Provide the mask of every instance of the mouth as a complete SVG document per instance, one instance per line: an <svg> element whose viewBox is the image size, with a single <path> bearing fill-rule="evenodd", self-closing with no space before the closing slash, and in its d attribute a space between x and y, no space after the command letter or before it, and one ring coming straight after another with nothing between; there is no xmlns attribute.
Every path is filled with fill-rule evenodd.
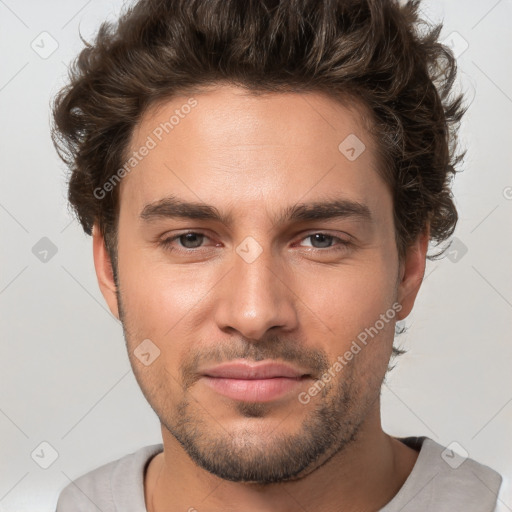
<svg viewBox="0 0 512 512"><path fill-rule="evenodd" d="M241 361L227 363L207 369L202 372L202 379L207 386L217 393L234 400L256 402L265 402L278 399L299 389L307 381L311 380L312 376L298 368L283 363L271 362L264 362L253 364L240 360Z"/></svg>

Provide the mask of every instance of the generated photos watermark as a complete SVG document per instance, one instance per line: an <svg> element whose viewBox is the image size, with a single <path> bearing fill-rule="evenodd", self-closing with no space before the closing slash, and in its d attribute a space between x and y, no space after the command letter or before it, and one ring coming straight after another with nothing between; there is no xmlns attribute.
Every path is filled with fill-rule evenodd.
<svg viewBox="0 0 512 512"><path fill-rule="evenodd" d="M353 358L356 355L362 350L360 343L365 347L370 339L374 338L386 325L395 318L396 314L402 310L402 305L395 302L385 313L381 314L378 320L371 326L366 328L358 334L357 339L352 341L350 348L343 354L338 356L336 360L326 372L310 386L309 390L299 393L298 398L299 402L304 405L309 403L312 397L318 395L321 391Z"/></svg>

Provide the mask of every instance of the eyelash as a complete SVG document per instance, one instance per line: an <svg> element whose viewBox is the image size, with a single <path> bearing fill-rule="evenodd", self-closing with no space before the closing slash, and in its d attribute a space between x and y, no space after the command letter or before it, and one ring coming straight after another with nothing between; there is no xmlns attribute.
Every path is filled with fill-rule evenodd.
<svg viewBox="0 0 512 512"><path fill-rule="evenodd" d="M339 241L338 245L332 247L320 248L311 247L312 250L316 251L320 251L324 253L333 251L335 252L344 250L351 245L351 242L327 233L319 231L310 233L299 240L301 241L319 234L327 237L335 241ZM210 238L205 234L200 232L188 231L173 236L163 240L158 245L171 252L191 253L203 247L201 246L194 248L183 248L177 249L171 245L174 241L188 234L193 234L202 236L206 238Z"/></svg>

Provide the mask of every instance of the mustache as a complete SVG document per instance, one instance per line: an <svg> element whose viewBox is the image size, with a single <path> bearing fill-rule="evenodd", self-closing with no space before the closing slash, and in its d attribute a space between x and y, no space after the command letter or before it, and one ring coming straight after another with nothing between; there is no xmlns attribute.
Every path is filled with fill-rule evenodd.
<svg viewBox="0 0 512 512"><path fill-rule="evenodd" d="M330 367L329 359L323 351L309 347L298 341L271 336L262 340L252 341L245 338L236 338L221 344L208 345L204 343L200 344L197 349L191 349L180 366L182 382L186 390L201 378L199 368L209 365L223 363L238 359L243 359L253 362L265 360L275 360L299 366L307 370L310 375L315 378L320 378Z"/></svg>

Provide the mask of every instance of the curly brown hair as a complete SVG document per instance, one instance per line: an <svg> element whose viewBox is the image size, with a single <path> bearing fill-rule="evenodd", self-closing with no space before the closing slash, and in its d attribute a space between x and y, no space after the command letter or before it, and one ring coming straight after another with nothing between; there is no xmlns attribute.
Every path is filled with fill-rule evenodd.
<svg viewBox="0 0 512 512"><path fill-rule="evenodd" d="M100 198L93 192L103 186L122 167L133 130L149 106L179 94L189 94L214 85L230 84L245 88L252 93L298 91L324 93L333 99L352 98L363 104L371 115L370 131L375 138L382 175L392 190L396 239L399 256L403 257L408 246L429 226L431 241L443 242L452 234L458 219L450 188L456 166L466 153L455 155L458 125L466 109L462 93L453 98L451 92L456 73L456 61L450 49L438 41L442 23L432 27L420 18L418 0L318 0L141 0L123 12L117 23L102 23L93 45L87 43L70 68L68 84L54 99L52 138L59 154L71 170L69 181L69 201L86 233L91 234L95 221L103 233L116 276L117 251L118 186Z"/></svg>

